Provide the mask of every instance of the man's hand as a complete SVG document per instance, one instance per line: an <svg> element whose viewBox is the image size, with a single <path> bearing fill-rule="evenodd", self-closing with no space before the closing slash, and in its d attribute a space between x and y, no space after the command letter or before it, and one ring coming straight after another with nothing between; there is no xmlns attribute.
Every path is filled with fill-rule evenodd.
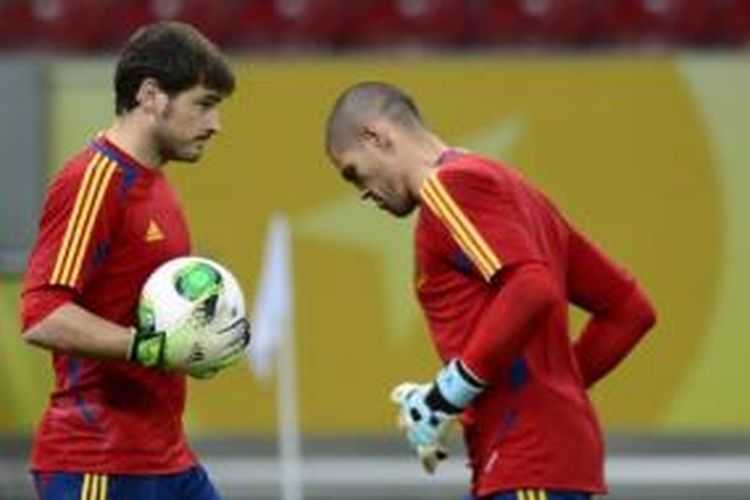
<svg viewBox="0 0 750 500"><path fill-rule="evenodd" d="M392 390L390 399L401 407L397 419L397 427L405 433L408 441L417 454L425 471L431 474L435 471L440 461L448 457L448 451L445 441L449 432L453 416L440 412L434 412L428 408L425 402L425 397L431 388L429 384L418 384L407 382L399 385Z"/></svg>
<svg viewBox="0 0 750 500"><path fill-rule="evenodd" d="M206 313L214 297L208 296L201 300L170 330L156 332L135 330L127 358L148 367L182 371L197 378L209 378L222 369L238 361L249 341L250 335L249 324L245 318L230 320L220 314L213 318Z"/></svg>
<svg viewBox="0 0 750 500"><path fill-rule="evenodd" d="M483 391L485 384L474 376L459 360L453 360L440 371L432 384L403 383L394 388L391 394L391 400L400 406L398 420L399 428L405 431L407 439L417 454L426 472L432 474L441 460L445 459L448 455L445 442L451 423L475 397Z"/></svg>
<svg viewBox="0 0 750 500"><path fill-rule="evenodd" d="M206 359L192 363L187 370L188 375L198 379L207 379L212 377L220 371L238 362L244 355L245 349L249 343L251 335L249 323L245 317L235 320L223 327L215 327L211 325L207 326L208 331L205 335L209 337L205 343Z"/></svg>

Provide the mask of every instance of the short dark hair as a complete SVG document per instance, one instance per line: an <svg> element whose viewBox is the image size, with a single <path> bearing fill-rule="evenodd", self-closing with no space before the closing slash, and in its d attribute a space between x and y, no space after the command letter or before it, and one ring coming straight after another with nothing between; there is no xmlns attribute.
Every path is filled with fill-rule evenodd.
<svg viewBox="0 0 750 500"><path fill-rule="evenodd" d="M156 80L160 88L170 96L175 95L196 85L201 84L224 95L229 95L234 91L235 79L230 66L217 47L194 27L186 23L170 21L155 23L142 27L133 34L123 48L115 71L114 84L116 97L115 110L118 115L130 111L137 106L136 95L144 78L151 78Z"/></svg>
<svg viewBox="0 0 750 500"><path fill-rule="evenodd" d="M341 150L351 145L356 138L357 130L366 120L376 117L384 117L392 122L407 128L413 128L424 125L419 110L411 96L401 89L390 83L371 81L356 83L343 91L336 101L328 117L326 129L326 149L329 153L334 150Z"/></svg>

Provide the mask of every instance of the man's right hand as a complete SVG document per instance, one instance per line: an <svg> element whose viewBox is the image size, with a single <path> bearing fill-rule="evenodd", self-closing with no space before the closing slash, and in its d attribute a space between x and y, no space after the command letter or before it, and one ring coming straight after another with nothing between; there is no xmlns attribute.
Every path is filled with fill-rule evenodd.
<svg viewBox="0 0 750 500"><path fill-rule="evenodd" d="M435 411L429 408L425 401L427 395L432 388L432 384L418 384L411 382L406 382L400 384L391 391L391 401L399 405L397 423L398 427L404 434L417 455L425 471L430 474L434 473L439 463L448 457L448 449L446 443L447 436L455 416L441 411Z"/></svg>

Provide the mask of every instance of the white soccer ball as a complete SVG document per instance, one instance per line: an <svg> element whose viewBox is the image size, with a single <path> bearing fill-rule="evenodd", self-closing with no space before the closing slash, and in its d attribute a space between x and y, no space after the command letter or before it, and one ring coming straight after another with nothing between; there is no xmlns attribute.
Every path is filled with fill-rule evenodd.
<svg viewBox="0 0 750 500"><path fill-rule="evenodd" d="M213 260L195 256L186 256L172 259L159 266L149 277L142 288L137 311L137 326L140 331L163 331L168 330L189 313L196 302L210 295L205 313L209 322L220 318L223 324L228 324L245 316L244 296L238 281L230 271Z"/></svg>

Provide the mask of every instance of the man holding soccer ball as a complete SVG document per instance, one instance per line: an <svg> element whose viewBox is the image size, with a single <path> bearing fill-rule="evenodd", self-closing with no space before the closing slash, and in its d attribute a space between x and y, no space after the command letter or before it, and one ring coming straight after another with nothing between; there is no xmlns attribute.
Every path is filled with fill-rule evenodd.
<svg viewBox="0 0 750 500"><path fill-rule="evenodd" d="M191 253L189 234L181 207L162 170L169 161L196 162L209 139L220 130L218 105L233 92L235 82L231 69L216 47L195 29L182 23L166 22L146 26L135 33L122 50L115 73L116 116L113 124L66 163L50 185L44 204L38 238L30 258L22 294L23 339L29 343L52 351L56 383L35 437L31 466L38 497L47 500L69 498L162 500L166 499L211 500L219 497L186 441L182 425L187 375L205 379L238 360L249 339L248 321L226 308L215 310L217 287L207 287L180 316L162 329L144 328L134 320L142 286L152 272L167 261Z"/></svg>

